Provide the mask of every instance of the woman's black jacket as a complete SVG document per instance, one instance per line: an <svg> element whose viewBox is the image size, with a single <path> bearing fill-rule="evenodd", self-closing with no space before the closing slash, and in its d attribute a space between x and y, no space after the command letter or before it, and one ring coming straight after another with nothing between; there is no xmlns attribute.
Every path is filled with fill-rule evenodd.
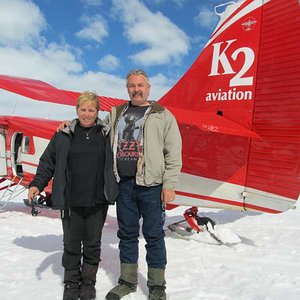
<svg viewBox="0 0 300 300"><path fill-rule="evenodd" d="M70 176L67 164L67 160L70 144L78 119L74 119L69 126L68 126L63 130L54 134L40 159L36 174L33 180L28 187L35 186L42 192L52 178L53 177L52 191L51 200L53 209L66 209L70 208ZM118 195L119 189L113 173L113 161L108 129L105 123L99 119L97 119L97 126L99 124L105 138L105 157L106 155L104 171L104 195L109 204L114 204Z"/></svg>

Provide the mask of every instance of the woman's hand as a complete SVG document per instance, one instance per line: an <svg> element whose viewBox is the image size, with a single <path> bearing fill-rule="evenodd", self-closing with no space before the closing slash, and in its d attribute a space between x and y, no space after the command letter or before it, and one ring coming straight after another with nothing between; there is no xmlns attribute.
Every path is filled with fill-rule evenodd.
<svg viewBox="0 0 300 300"><path fill-rule="evenodd" d="M33 186L29 188L28 193L28 198L30 204L32 200L32 199L39 194L40 194L40 192L38 188L34 186Z"/></svg>

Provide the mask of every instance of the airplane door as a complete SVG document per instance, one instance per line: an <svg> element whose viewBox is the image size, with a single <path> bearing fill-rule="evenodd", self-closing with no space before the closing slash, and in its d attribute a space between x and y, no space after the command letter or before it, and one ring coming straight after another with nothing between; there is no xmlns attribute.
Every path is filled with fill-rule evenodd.
<svg viewBox="0 0 300 300"><path fill-rule="evenodd" d="M23 134L20 132L15 132L12 138L11 149L12 157L11 155L11 160L13 173L14 175L23 176L22 159L22 146Z"/></svg>
<svg viewBox="0 0 300 300"><path fill-rule="evenodd" d="M1 133L0 135L0 176L4 176L7 175L7 170L6 155L5 138Z"/></svg>

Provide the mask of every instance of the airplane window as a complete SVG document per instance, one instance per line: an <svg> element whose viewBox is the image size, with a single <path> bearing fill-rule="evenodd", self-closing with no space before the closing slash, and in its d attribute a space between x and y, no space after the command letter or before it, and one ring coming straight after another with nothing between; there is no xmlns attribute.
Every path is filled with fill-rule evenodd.
<svg viewBox="0 0 300 300"><path fill-rule="evenodd" d="M22 146L22 152L26 154L30 153L29 152L29 146L30 138L29 136L25 136L23 137Z"/></svg>

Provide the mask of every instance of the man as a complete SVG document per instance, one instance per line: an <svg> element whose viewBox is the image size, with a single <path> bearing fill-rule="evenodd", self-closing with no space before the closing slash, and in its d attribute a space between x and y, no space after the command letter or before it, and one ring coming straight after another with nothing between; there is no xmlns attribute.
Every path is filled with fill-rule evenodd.
<svg viewBox="0 0 300 300"><path fill-rule="evenodd" d="M138 255L138 240L140 228L139 219L143 218L142 229L143 235L146 241L146 259L148 267L148 274L149 300L166 299L166 292L165 270L167 262L163 228L164 222L164 205L175 199L175 188L182 164L181 159L181 138L177 123L173 115L159 104L155 102L147 101L151 87L147 74L142 70L131 70L127 76L127 88L130 99L129 103L113 108L107 119L112 127L110 132L114 158L114 172L119 183L120 192L117 201L117 216L119 228L118 232L120 256L121 272L118 283L106 296L107 300L121 299L125 295L135 291L137 287Z"/></svg>

